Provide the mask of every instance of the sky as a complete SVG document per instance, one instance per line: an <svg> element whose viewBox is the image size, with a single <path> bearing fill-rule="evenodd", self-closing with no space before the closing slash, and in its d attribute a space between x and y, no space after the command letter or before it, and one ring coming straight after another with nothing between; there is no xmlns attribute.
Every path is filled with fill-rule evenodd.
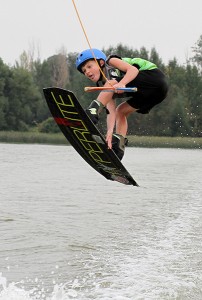
<svg viewBox="0 0 202 300"><path fill-rule="evenodd" d="M131 48L139 50L143 46L150 51L154 46L163 62L166 63L175 57L180 64L186 63L187 59L193 56L192 48L197 42L202 34L202 0L146 0L142 1L138 0L74 0L87 36L92 47L101 49L116 45L120 43ZM72 0L0 0L1 4L0 13L0 57L6 64L13 65L18 60L23 51L30 51L34 52L34 56L43 60L59 52L63 47L67 53L74 52L80 52L89 47L76 13Z"/></svg>

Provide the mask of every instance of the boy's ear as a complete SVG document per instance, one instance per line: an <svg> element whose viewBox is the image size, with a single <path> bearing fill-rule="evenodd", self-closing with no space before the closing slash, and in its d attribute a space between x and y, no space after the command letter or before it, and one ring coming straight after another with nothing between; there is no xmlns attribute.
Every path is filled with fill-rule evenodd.
<svg viewBox="0 0 202 300"><path fill-rule="evenodd" d="M105 62L103 59L100 59L100 65L101 67L104 66Z"/></svg>

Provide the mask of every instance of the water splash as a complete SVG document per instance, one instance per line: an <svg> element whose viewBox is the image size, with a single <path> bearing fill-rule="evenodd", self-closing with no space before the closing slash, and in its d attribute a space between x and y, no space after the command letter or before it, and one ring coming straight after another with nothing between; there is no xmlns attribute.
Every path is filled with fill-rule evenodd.
<svg viewBox="0 0 202 300"><path fill-rule="evenodd" d="M38 288L34 288L27 291L22 287L18 287L19 283L12 282L12 283L7 284L7 279L0 272L0 300L64 300L77 299L78 294L74 288L75 288L77 284L77 280L74 280L73 285L72 283L72 288L66 289L66 284L55 284L53 287L53 291L50 296L46 296L46 291L42 288L40 291ZM37 285L38 280L36 278L35 281Z"/></svg>
<svg viewBox="0 0 202 300"><path fill-rule="evenodd" d="M0 300L35 300L36 298L35 299L30 297L30 293L32 293L32 291L26 291L22 289L17 287L16 283L11 283L7 285L7 280L6 278L2 276L2 273L0 273Z"/></svg>

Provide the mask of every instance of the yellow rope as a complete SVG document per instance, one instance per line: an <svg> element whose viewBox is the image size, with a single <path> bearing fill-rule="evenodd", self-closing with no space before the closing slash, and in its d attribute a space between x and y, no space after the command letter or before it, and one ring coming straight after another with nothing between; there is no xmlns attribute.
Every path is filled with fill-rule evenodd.
<svg viewBox="0 0 202 300"><path fill-rule="evenodd" d="M77 16L81 26L87 42L90 49L92 53L93 57L97 64L99 68L102 75L107 82L112 86L112 85L106 77L99 64L96 58L92 48L89 40L85 29L82 22L77 8L74 0L72 0L72 2L74 6L74 8L76 12Z"/></svg>

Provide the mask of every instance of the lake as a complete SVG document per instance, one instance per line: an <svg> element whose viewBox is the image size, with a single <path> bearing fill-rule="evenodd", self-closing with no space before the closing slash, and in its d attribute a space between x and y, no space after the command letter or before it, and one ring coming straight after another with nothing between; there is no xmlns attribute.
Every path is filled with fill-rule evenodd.
<svg viewBox="0 0 202 300"><path fill-rule="evenodd" d="M106 300L110 299L121 300L131 299L138 300L198 300L202 298L202 150L127 148L123 164L141 187L128 186L107 180L88 165L75 151L71 146L0 144L0 270L0 300L59 300L76 299L83 300L98 299Z"/></svg>

